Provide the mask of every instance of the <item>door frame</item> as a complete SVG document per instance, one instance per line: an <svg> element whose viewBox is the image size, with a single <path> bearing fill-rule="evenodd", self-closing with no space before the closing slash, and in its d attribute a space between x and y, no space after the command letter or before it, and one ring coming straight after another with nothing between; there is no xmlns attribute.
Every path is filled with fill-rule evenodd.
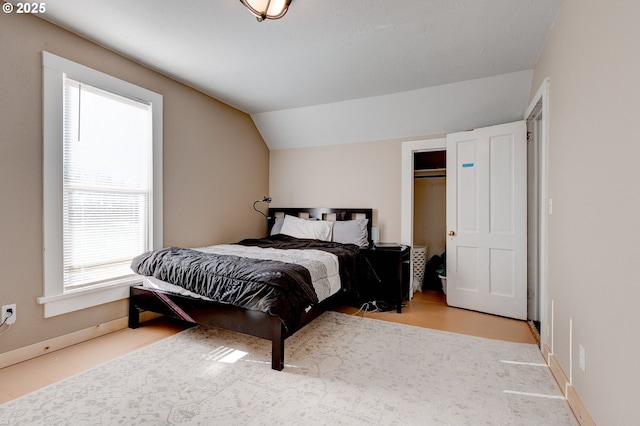
<svg viewBox="0 0 640 426"><path fill-rule="evenodd" d="M402 142L401 193L401 244L407 245L413 248L414 184L414 154L418 152L437 151L446 151L446 137L440 137L432 139ZM409 288L413 288L413 267L410 267L410 281ZM412 293L408 296L412 299Z"/></svg>
<svg viewBox="0 0 640 426"><path fill-rule="evenodd" d="M540 121L540 130L536 136L534 143L539 144L539 160L536 173L539 194L538 227L537 234L539 247L538 268L539 289L538 300L541 346L545 344L552 348L553 343L548 314L550 310L547 291L548 273L548 217L551 213L550 208L548 188L549 140L549 89L550 83L549 78L545 78L530 103L524 115L526 121L536 119Z"/></svg>
<svg viewBox="0 0 640 426"><path fill-rule="evenodd" d="M534 112L540 114L541 127L538 141L540 145L540 158L538 174L538 186L540 194L539 219L538 240L540 244L538 274L540 282L539 305L541 344L553 348L553 335L550 326L550 315L552 315L552 303L548 295L548 227L549 203L548 180L549 148L549 97L550 79L546 78L532 98L523 118L528 121ZM446 134L445 137L430 139L403 142L402 146L401 191L401 243L413 247L413 174L413 156L415 152L446 150ZM413 277L411 272L411 286Z"/></svg>
<svg viewBox="0 0 640 426"><path fill-rule="evenodd" d="M540 292L538 297L540 320L540 337L541 343L553 348L553 332L551 328L552 304L549 298L547 286L548 280L548 217L549 193L548 189L549 149L549 92L550 80L546 77L533 97L524 115L524 119L528 121L535 114L540 114L540 132L539 137L540 151L540 159L537 172L541 202L539 208L539 219L538 240L539 244L538 275L540 282ZM447 149L446 138L440 137L438 138L403 142L402 147L401 205L400 210L400 217L401 243L413 247L413 154L422 151L439 151Z"/></svg>

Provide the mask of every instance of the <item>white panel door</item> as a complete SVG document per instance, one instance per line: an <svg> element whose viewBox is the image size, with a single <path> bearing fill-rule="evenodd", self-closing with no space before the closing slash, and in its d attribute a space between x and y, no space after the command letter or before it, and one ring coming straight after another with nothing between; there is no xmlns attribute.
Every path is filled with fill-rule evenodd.
<svg viewBox="0 0 640 426"><path fill-rule="evenodd" d="M527 320L527 203L526 122L518 122L447 135L447 226L448 232L446 249L447 289L447 303L452 306L523 320Z"/></svg>

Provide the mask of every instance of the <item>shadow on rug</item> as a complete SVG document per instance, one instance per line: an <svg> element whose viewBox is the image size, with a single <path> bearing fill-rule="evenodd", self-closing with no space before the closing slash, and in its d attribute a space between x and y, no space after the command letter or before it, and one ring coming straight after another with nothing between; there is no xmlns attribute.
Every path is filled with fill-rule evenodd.
<svg viewBox="0 0 640 426"><path fill-rule="evenodd" d="M0 425L197 425L279 425L288 424L367 425L578 425L535 345L521 344L478 338L331 312L327 312L285 342L285 369L281 373L270 369L270 341L212 328L196 327L135 351L103 365L17 399L0 406Z"/></svg>

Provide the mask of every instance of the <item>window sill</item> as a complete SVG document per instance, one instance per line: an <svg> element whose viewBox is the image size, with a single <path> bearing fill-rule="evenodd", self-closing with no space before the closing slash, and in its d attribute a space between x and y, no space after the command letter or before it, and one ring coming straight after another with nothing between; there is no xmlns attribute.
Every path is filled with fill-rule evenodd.
<svg viewBox="0 0 640 426"><path fill-rule="evenodd" d="M115 282L72 291L62 294L50 296L37 297L37 303L44 305L44 317L47 318L79 310L115 301L124 299L129 297L129 287L141 283L140 278L135 276Z"/></svg>

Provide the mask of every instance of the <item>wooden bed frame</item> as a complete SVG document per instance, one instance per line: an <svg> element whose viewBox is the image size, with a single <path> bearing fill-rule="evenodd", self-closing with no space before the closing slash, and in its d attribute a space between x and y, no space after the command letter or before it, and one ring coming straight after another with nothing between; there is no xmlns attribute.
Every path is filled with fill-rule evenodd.
<svg viewBox="0 0 640 426"><path fill-rule="evenodd" d="M284 366L284 340L317 317L339 298L342 292L338 293L304 313L298 325L292 330L286 330L280 319L275 316L261 312L185 296L165 291L138 286L130 287L129 314L129 328L137 328L140 322L139 317L141 311L151 311L192 323L223 328L272 341L272 354L271 367L275 370L282 370ZM317 220L347 220L359 218L369 218L368 226L369 238L371 235L372 209L297 208L268 208L269 231L275 222L275 218L285 214Z"/></svg>

